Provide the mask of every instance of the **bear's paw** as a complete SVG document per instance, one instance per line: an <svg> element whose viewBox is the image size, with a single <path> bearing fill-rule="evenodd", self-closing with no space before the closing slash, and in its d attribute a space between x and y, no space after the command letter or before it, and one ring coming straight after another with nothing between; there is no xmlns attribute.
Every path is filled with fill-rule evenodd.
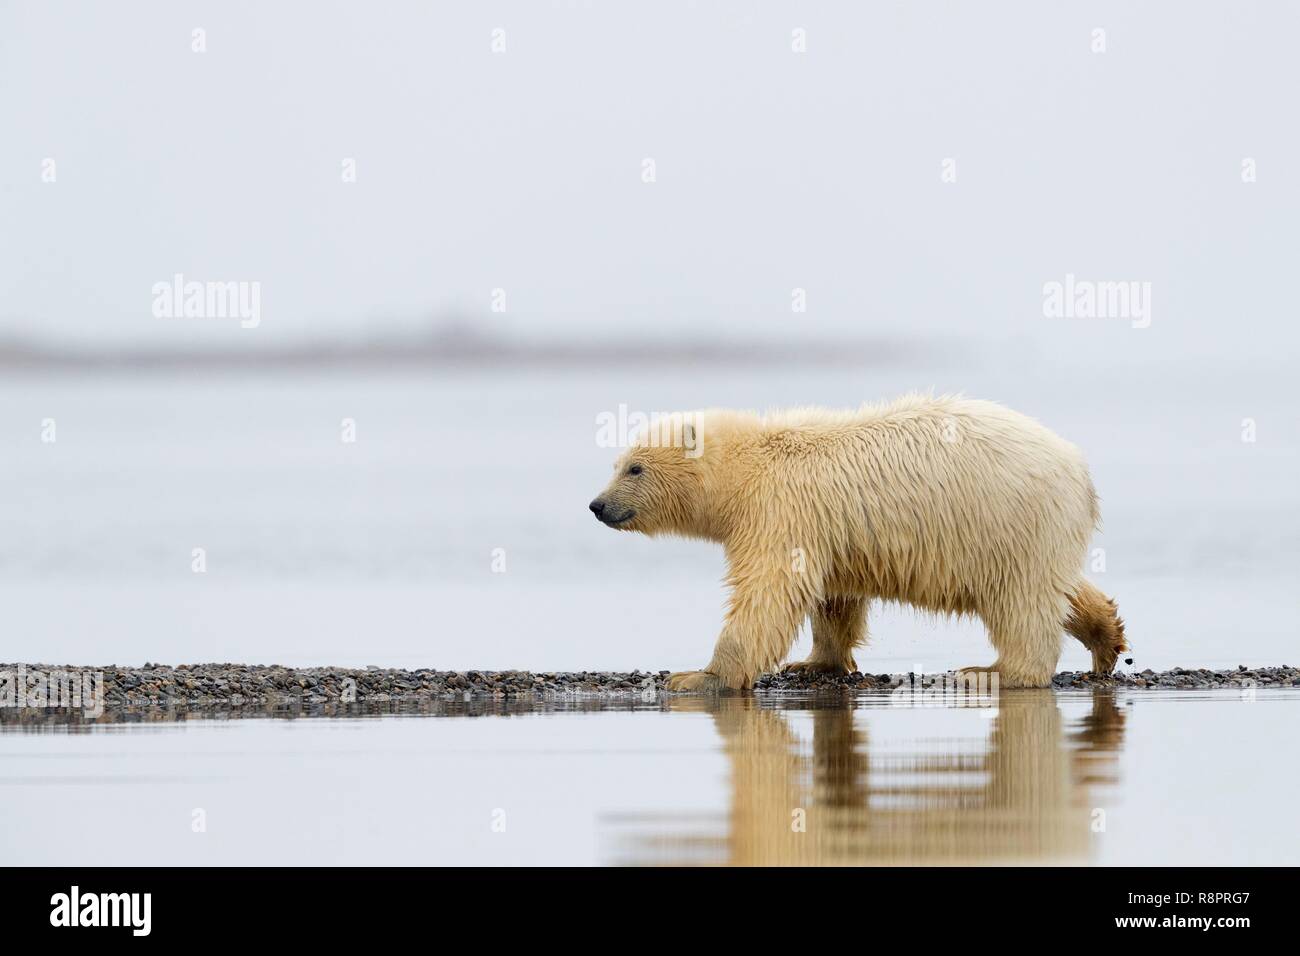
<svg viewBox="0 0 1300 956"><path fill-rule="evenodd" d="M719 692L726 689L726 684L719 676L705 671L689 671L670 674L666 682L666 689L671 692Z"/></svg>
<svg viewBox="0 0 1300 956"><path fill-rule="evenodd" d="M843 675L853 673L858 669L853 659L846 663L831 662L819 660L809 659L804 661L787 663L782 669L782 673L793 674L820 675Z"/></svg>

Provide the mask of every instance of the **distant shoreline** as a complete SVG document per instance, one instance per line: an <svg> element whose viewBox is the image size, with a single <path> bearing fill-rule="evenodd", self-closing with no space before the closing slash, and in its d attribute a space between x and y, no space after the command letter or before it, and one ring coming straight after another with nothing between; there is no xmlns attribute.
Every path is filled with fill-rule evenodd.
<svg viewBox="0 0 1300 956"><path fill-rule="evenodd" d="M390 369L394 367L501 367L518 368L668 366L687 367L696 364L769 367L801 364L823 366L874 366L932 353L933 349L893 340L827 342L775 342L716 339L676 342L658 340L597 342L559 341L520 344L450 329L426 336L361 343L276 344L195 348L123 346L89 349L13 340L0 340L0 370L192 371L197 370Z"/></svg>

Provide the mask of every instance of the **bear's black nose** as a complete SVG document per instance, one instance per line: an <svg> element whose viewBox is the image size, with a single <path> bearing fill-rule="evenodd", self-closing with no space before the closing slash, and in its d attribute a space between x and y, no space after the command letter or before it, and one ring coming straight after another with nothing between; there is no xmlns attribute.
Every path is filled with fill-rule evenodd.
<svg viewBox="0 0 1300 956"><path fill-rule="evenodd" d="M605 508L605 502L599 498L592 501L589 505L590 510L598 517L601 516Z"/></svg>

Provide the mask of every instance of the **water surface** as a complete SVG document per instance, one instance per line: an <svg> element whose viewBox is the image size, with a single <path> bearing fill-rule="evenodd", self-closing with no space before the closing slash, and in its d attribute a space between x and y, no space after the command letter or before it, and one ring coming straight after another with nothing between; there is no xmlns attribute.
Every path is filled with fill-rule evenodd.
<svg viewBox="0 0 1300 956"><path fill-rule="evenodd" d="M1077 863L1102 864L1300 864L1292 801L1299 779L1293 753L1277 745L1276 729L1294 722L1300 690L1267 691L1093 692L1014 691L987 698L924 707L883 694L817 697L777 694L550 704L540 708L475 703L453 707L442 716L197 716L157 710L135 721L87 723L11 710L0 724L0 853L9 864L812 864Z"/></svg>

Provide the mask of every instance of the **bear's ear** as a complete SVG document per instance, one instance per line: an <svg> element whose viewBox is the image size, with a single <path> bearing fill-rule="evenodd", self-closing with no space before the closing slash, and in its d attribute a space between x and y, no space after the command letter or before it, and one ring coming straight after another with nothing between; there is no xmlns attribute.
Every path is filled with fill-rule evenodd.
<svg viewBox="0 0 1300 956"><path fill-rule="evenodd" d="M688 418L683 420L682 431L682 439L683 447L688 457L695 457L700 453L699 436L699 432L694 423Z"/></svg>

